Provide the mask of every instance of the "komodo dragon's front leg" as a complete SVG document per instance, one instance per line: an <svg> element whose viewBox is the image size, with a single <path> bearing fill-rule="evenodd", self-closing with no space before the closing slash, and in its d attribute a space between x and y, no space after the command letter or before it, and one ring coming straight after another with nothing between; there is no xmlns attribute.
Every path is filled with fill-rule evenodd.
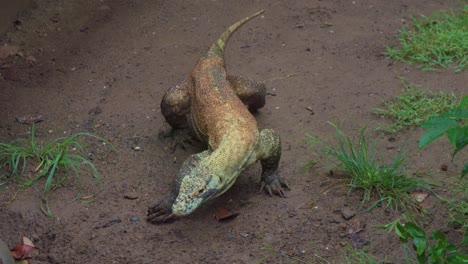
<svg viewBox="0 0 468 264"><path fill-rule="evenodd" d="M189 90L192 85L190 77L187 77L184 81L168 90L165 94L161 102L161 110L163 115L172 128L184 128L188 126L186 115L190 113L190 101ZM257 82L237 76L227 76L227 79L231 86L235 91L238 96L251 112L255 112L265 105L266 88L263 82Z"/></svg>
<svg viewBox="0 0 468 264"><path fill-rule="evenodd" d="M260 133L260 139L257 146L256 150L256 156L257 160L260 160L262 167L262 172L260 192L265 189L271 196L274 193L284 198L284 192L282 187L289 189L288 184L284 181L282 177L278 172L278 168L281 155L281 144L280 137L277 133L270 129L263 129Z"/></svg>

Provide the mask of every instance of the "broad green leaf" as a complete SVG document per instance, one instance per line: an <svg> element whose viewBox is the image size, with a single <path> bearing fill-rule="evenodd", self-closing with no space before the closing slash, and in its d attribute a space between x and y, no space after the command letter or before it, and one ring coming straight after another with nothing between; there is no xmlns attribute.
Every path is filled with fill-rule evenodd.
<svg viewBox="0 0 468 264"><path fill-rule="evenodd" d="M455 143L455 148L454 152L452 156L454 156L462 149L468 144L468 126L467 126L460 129L459 135L457 135L457 139Z"/></svg>
<svg viewBox="0 0 468 264"><path fill-rule="evenodd" d="M432 232L431 236L430 234L430 239L435 240L447 241L446 240L446 238L444 234L439 230Z"/></svg>
<svg viewBox="0 0 468 264"><path fill-rule="evenodd" d="M447 111L440 116L440 117L447 118L463 119L467 119L468 117L468 108L458 108Z"/></svg>
<svg viewBox="0 0 468 264"><path fill-rule="evenodd" d="M450 118L442 117L433 117L424 121L421 125L422 128L427 129L445 129L445 131L451 128L455 127L459 127L459 126L458 122Z"/></svg>
<svg viewBox="0 0 468 264"><path fill-rule="evenodd" d="M451 244L447 245L445 249L447 253L453 253L457 252L458 249L457 246L453 245L454 244Z"/></svg>
<svg viewBox="0 0 468 264"><path fill-rule="evenodd" d="M465 228L464 236L461 243L460 242L460 246L468 246L468 228ZM467 164L466 162L465 167L468 166L468 162Z"/></svg>
<svg viewBox="0 0 468 264"><path fill-rule="evenodd" d="M417 259L419 264L427 264L427 256L424 254L420 255L417 255Z"/></svg>
<svg viewBox="0 0 468 264"><path fill-rule="evenodd" d="M447 257L445 261L447 261L444 263L451 264L457 264L468 263L468 255L460 253L456 253L458 254L454 254Z"/></svg>
<svg viewBox="0 0 468 264"><path fill-rule="evenodd" d="M395 233L399 236L401 241L404 243L406 243L408 240L408 234L404 227L401 224L397 223L397 225L395 227Z"/></svg>
<svg viewBox="0 0 468 264"><path fill-rule="evenodd" d="M458 139L465 133L464 128L458 127L454 128L453 128L447 131L447 137L452 145L455 146L456 146Z"/></svg>
<svg viewBox="0 0 468 264"><path fill-rule="evenodd" d="M463 170L462 168L462 173L461 177L463 178L468 172L468 163L467 161L464 165ZM467 245L468 243L468 238L467 240Z"/></svg>
<svg viewBox="0 0 468 264"><path fill-rule="evenodd" d="M417 255L423 255L423 254L425 251L427 242L424 236L423 238L420 237L415 237L413 240L414 246L416 249Z"/></svg>
<svg viewBox="0 0 468 264"><path fill-rule="evenodd" d="M428 130L420 137L418 144L420 148L424 147L443 135L446 132L451 129L459 127L458 122L452 119L448 118L439 117L435 117L427 120L422 123L420 126Z"/></svg>
<svg viewBox="0 0 468 264"><path fill-rule="evenodd" d="M461 108L468 108L468 95L464 95L458 107Z"/></svg>
<svg viewBox="0 0 468 264"><path fill-rule="evenodd" d="M409 222L405 224L406 231L414 238L417 237L421 238L425 238L425 234L424 230L422 230L419 226L412 222Z"/></svg>

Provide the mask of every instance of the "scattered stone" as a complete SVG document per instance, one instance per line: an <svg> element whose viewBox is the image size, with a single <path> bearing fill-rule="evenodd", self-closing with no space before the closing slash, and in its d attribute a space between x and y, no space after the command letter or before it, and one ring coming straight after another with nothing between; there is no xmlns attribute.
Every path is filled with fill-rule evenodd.
<svg viewBox="0 0 468 264"><path fill-rule="evenodd" d="M99 225L94 227L95 229L106 228L111 226L122 222L122 220L120 219L115 219L113 220L112 220L102 225Z"/></svg>
<svg viewBox="0 0 468 264"><path fill-rule="evenodd" d="M137 146L135 146L131 148L135 151L140 151L141 149L141 147Z"/></svg>
<svg viewBox="0 0 468 264"><path fill-rule="evenodd" d="M351 220L346 228L345 232L346 234L344 235L349 235L356 234L365 230L366 225L365 223L361 223L359 220L355 219L354 219L352 220Z"/></svg>
<svg viewBox="0 0 468 264"><path fill-rule="evenodd" d="M0 60L3 59L10 57L8 56L13 56L17 54L19 51L19 47L17 46L0 46Z"/></svg>
<svg viewBox="0 0 468 264"><path fill-rule="evenodd" d="M311 112L311 115L315 114L313 109L310 107L305 107L305 109Z"/></svg>
<svg viewBox="0 0 468 264"><path fill-rule="evenodd" d="M241 236L245 238L249 237L249 233L245 232L241 232L240 235Z"/></svg>
<svg viewBox="0 0 468 264"><path fill-rule="evenodd" d="M350 234L352 235L347 235L347 237L351 242L352 247L355 249L360 249L362 248L369 243L368 241L363 238L362 238L360 234Z"/></svg>
<svg viewBox="0 0 468 264"><path fill-rule="evenodd" d="M288 216L292 218L296 216L297 216L297 211L293 209L288 211Z"/></svg>
<svg viewBox="0 0 468 264"><path fill-rule="evenodd" d="M424 200L428 197L429 193L420 191L414 191L409 193L411 197L412 196L418 203L420 203L424 202Z"/></svg>
<svg viewBox="0 0 468 264"><path fill-rule="evenodd" d="M88 114L93 115L97 115L101 113L102 111L102 110L99 106L95 106L97 107L94 107L88 111Z"/></svg>
<svg viewBox="0 0 468 264"><path fill-rule="evenodd" d="M448 171L448 165L446 164L442 164L440 168L442 172L443 171Z"/></svg>
<svg viewBox="0 0 468 264"><path fill-rule="evenodd" d="M140 221L140 218L137 216L131 216L130 219L131 222L136 222Z"/></svg>
<svg viewBox="0 0 468 264"><path fill-rule="evenodd" d="M95 158L95 154L92 152L90 152L87 154L87 158L90 160L94 160Z"/></svg>
<svg viewBox="0 0 468 264"><path fill-rule="evenodd" d="M18 81L20 80L18 71L18 67L16 65L12 65L12 66L5 68L2 73L4 80L9 81Z"/></svg>
<svg viewBox="0 0 468 264"><path fill-rule="evenodd" d="M349 220L355 216L356 214L356 212L351 209L350 209L346 207L344 208L342 208L341 211L342 215L345 220Z"/></svg>
<svg viewBox="0 0 468 264"><path fill-rule="evenodd" d="M125 199L134 200L139 198L137 194L138 193L132 192L127 192L129 193L125 193L124 196Z"/></svg>

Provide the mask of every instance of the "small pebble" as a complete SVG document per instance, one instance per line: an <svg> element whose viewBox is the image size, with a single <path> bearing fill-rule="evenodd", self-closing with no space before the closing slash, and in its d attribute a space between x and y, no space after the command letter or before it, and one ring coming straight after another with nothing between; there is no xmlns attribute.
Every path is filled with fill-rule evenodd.
<svg viewBox="0 0 468 264"><path fill-rule="evenodd" d="M138 197L137 193L133 192L129 192L124 194L124 198L131 200L139 199L138 198Z"/></svg>
<svg viewBox="0 0 468 264"><path fill-rule="evenodd" d="M94 160L95 156L95 154L91 152L87 154L87 158L90 160Z"/></svg>
<svg viewBox="0 0 468 264"><path fill-rule="evenodd" d="M141 147L137 146L131 148L135 151L140 151L141 149Z"/></svg>
<svg viewBox="0 0 468 264"><path fill-rule="evenodd" d="M448 165L446 164L442 164L440 168L442 172L443 171L447 171L448 169Z"/></svg>
<svg viewBox="0 0 468 264"><path fill-rule="evenodd" d="M131 222L136 222L140 221L140 218L137 216L131 216L130 219Z"/></svg>
<svg viewBox="0 0 468 264"><path fill-rule="evenodd" d="M345 220L349 220L355 216L356 214L356 212L346 207L344 208L342 208L341 211L342 215Z"/></svg>

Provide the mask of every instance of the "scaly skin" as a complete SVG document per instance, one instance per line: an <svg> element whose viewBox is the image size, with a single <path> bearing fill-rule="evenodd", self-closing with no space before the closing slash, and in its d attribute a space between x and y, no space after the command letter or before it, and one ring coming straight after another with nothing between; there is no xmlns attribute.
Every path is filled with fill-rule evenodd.
<svg viewBox="0 0 468 264"><path fill-rule="evenodd" d="M226 43L233 32L247 21L261 14L263 10L242 20L229 27L198 62L189 76L181 84L167 91L161 103L162 112L169 124L175 129L187 126L186 114L190 115L190 126L194 131L198 138L207 144L207 150L190 156L183 164L173 184L171 192L161 201L148 210L148 221L154 223L161 223L172 219L190 214L203 203L222 194L232 186L241 172L260 159L262 166L262 173L261 190L266 189L270 195L274 193L284 197L283 187L289 188L277 171L281 153L281 145L279 136L272 130L266 129L259 132L255 118L249 111L255 111L264 106L266 91L264 84L255 82L232 76L227 76L223 54Z"/></svg>

